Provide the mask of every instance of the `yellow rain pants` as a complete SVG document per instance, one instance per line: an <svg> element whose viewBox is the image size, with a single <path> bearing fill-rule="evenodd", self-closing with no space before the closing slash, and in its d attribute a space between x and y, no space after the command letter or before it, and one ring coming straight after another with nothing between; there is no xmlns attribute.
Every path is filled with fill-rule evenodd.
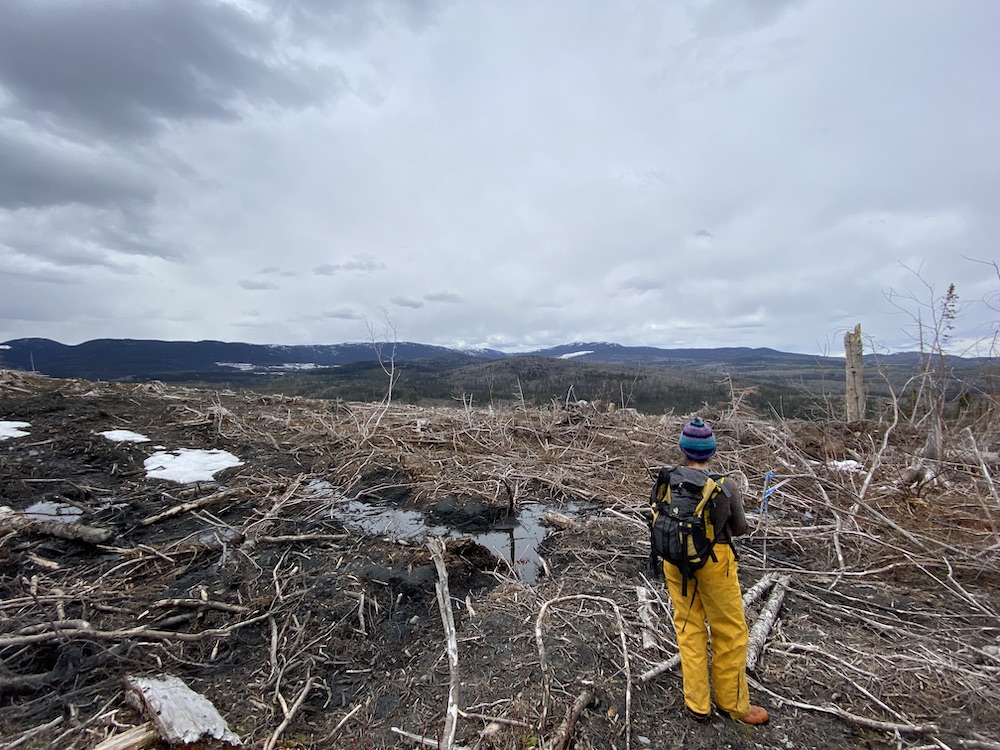
<svg viewBox="0 0 1000 750"><path fill-rule="evenodd" d="M746 715L750 709L746 670L748 632L742 600L742 594L737 574L738 564L729 545L719 544L714 549L717 562L710 561L694 574L697 584L689 578L686 597L682 596L682 576L676 566L663 562L669 592L674 606L674 621L681 660L685 704L692 711L702 715L711 713L711 687L714 686L715 703L718 708L736 718ZM710 684L709 649L710 640L712 651Z"/></svg>

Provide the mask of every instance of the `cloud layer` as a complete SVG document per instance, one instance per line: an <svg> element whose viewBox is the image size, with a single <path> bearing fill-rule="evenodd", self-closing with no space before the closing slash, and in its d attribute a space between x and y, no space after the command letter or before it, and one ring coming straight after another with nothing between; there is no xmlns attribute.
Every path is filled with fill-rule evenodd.
<svg viewBox="0 0 1000 750"><path fill-rule="evenodd" d="M952 335L957 344L980 341L997 330L999 277L994 266L1000 233L999 47L1000 7L993 3L707 0L691 3L526 2L170 0L7 0L0 37L0 340L39 335L71 344L98 337L229 340L295 344L362 340L390 325L400 340L517 350L581 339L659 346L765 346L790 351L840 353L843 333L858 324L882 347L911 349L916 318L933 321L933 303L953 282L965 307Z"/></svg>

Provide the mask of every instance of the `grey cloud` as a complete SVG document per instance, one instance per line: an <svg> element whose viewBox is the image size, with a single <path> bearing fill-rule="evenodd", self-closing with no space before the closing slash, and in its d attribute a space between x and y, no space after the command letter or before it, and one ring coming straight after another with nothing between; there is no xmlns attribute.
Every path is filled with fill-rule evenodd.
<svg viewBox="0 0 1000 750"><path fill-rule="evenodd" d="M75 279L70 274L60 270L20 270L0 267L4 281L9 282L16 280L20 282L64 285L75 283ZM6 301L11 299L10 291L0 285L0 297ZM10 315L0 315L0 318L11 317L17 318L16 310L21 308L17 303L14 307L15 312Z"/></svg>
<svg viewBox="0 0 1000 750"><path fill-rule="evenodd" d="M279 289L279 286L270 281L250 280L244 279L237 282L240 287L247 290L256 291L273 291Z"/></svg>
<svg viewBox="0 0 1000 750"><path fill-rule="evenodd" d="M331 319L350 320L361 320L365 318L361 313L353 309L346 307L342 307L337 309L323 312L322 317Z"/></svg>
<svg viewBox="0 0 1000 750"><path fill-rule="evenodd" d="M305 106L343 86L343 76L278 61L274 26L256 19L232 4L199 0L150 0L126 3L97 0L6 0L0 30L0 82L11 100L5 108L8 116L37 122L39 113L46 113L53 131L70 124L76 133L86 124L93 135L108 134L142 136L158 130L163 120L236 120L247 103L272 102L288 106Z"/></svg>
<svg viewBox="0 0 1000 750"><path fill-rule="evenodd" d="M328 264L324 264L314 267L313 272L319 275L325 275L332 276L344 271L351 272L368 273L384 269L386 264L370 256L358 256L342 263Z"/></svg>
<svg viewBox="0 0 1000 750"><path fill-rule="evenodd" d="M152 187L144 181L126 173L106 155L85 151L66 143L43 148L40 144L0 132L0 163L4 166L0 177L0 207L13 208L59 205L74 203L98 206L124 202L148 203L155 197Z"/></svg>
<svg viewBox="0 0 1000 750"><path fill-rule="evenodd" d="M259 273L262 275L267 275L283 277L293 277L297 274L293 271L272 266L271 266L260 269Z"/></svg>
<svg viewBox="0 0 1000 750"><path fill-rule="evenodd" d="M639 294L645 294L651 292L662 291L664 285L662 280L656 279L632 278L624 282L619 286L619 290L625 292L633 292Z"/></svg>
<svg viewBox="0 0 1000 750"><path fill-rule="evenodd" d="M43 210L23 208L15 212L0 212L0 242L27 256L59 264L65 257L82 252L105 255L110 252L175 261L181 258L180 253L151 236L148 218L144 211L94 208L86 206L60 206Z"/></svg>
<svg viewBox="0 0 1000 750"><path fill-rule="evenodd" d="M431 302L454 304L462 302L462 297L457 294L449 292L438 292L424 295L424 299Z"/></svg>
<svg viewBox="0 0 1000 750"><path fill-rule="evenodd" d="M704 229L700 229L695 233L695 237L701 239L710 239L714 237L712 233Z"/></svg>
<svg viewBox="0 0 1000 750"><path fill-rule="evenodd" d="M317 28L323 30L324 34L341 42L354 44L358 41L385 27L390 21L390 16L397 18L406 26L415 31L423 30L434 23L439 3L434 0L390 0L378 3L357 2L357 0L296 0L296 2L284 3L280 16L289 19L297 29L309 34L314 34Z"/></svg>
<svg viewBox="0 0 1000 750"><path fill-rule="evenodd" d="M396 306L405 307L416 309L423 307L423 302L402 297L391 297L390 302Z"/></svg>
<svg viewBox="0 0 1000 750"><path fill-rule="evenodd" d="M788 9L801 4L802 0L713 0L697 12L694 25L695 31L700 35L710 36L738 34L773 25Z"/></svg>

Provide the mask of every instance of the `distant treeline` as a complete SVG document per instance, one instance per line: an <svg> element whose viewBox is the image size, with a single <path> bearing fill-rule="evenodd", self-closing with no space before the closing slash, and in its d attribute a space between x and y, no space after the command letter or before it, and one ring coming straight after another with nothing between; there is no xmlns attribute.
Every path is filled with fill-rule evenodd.
<svg viewBox="0 0 1000 750"><path fill-rule="evenodd" d="M843 418L844 371L835 368L783 369L732 374L713 369L680 369L651 366L618 365L530 356L455 366L453 362L429 359L395 364L392 400L417 405L471 405L476 407L524 405L532 408L570 401L598 401L651 414L674 412L683 415L707 408L725 408L739 398L741 407L768 416L804 419ZM386 398L390 378L377 362L360 362L345 366L275 374L233 373L224 376L217 373L177 375L169 380L211 387L224 387L312 398L372 402ZM887 405L888 388L874 383L870 402L873 416Z"/></svg>

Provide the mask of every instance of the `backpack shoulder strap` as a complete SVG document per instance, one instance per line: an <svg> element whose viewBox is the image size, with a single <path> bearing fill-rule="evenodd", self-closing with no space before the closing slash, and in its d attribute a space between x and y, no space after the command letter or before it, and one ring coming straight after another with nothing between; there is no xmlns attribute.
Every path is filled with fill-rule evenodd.
<svg viewBox="0 0 1000 750"><path fill-rule="evenodd" d="M712 479L719 489L727 498L731 498L732 496L730 488L725 483L726 478L720 474L708 474L709 478Z"/></svg>
<svg viewBox="0 0 1000 750"><path fill-rule="evenodd" d="M666 489L669 485L670 479L673 472L678 468L676 464L659 468L658 475L651 492L650 503L653 505L663 500L666 494Z"/></svg>

